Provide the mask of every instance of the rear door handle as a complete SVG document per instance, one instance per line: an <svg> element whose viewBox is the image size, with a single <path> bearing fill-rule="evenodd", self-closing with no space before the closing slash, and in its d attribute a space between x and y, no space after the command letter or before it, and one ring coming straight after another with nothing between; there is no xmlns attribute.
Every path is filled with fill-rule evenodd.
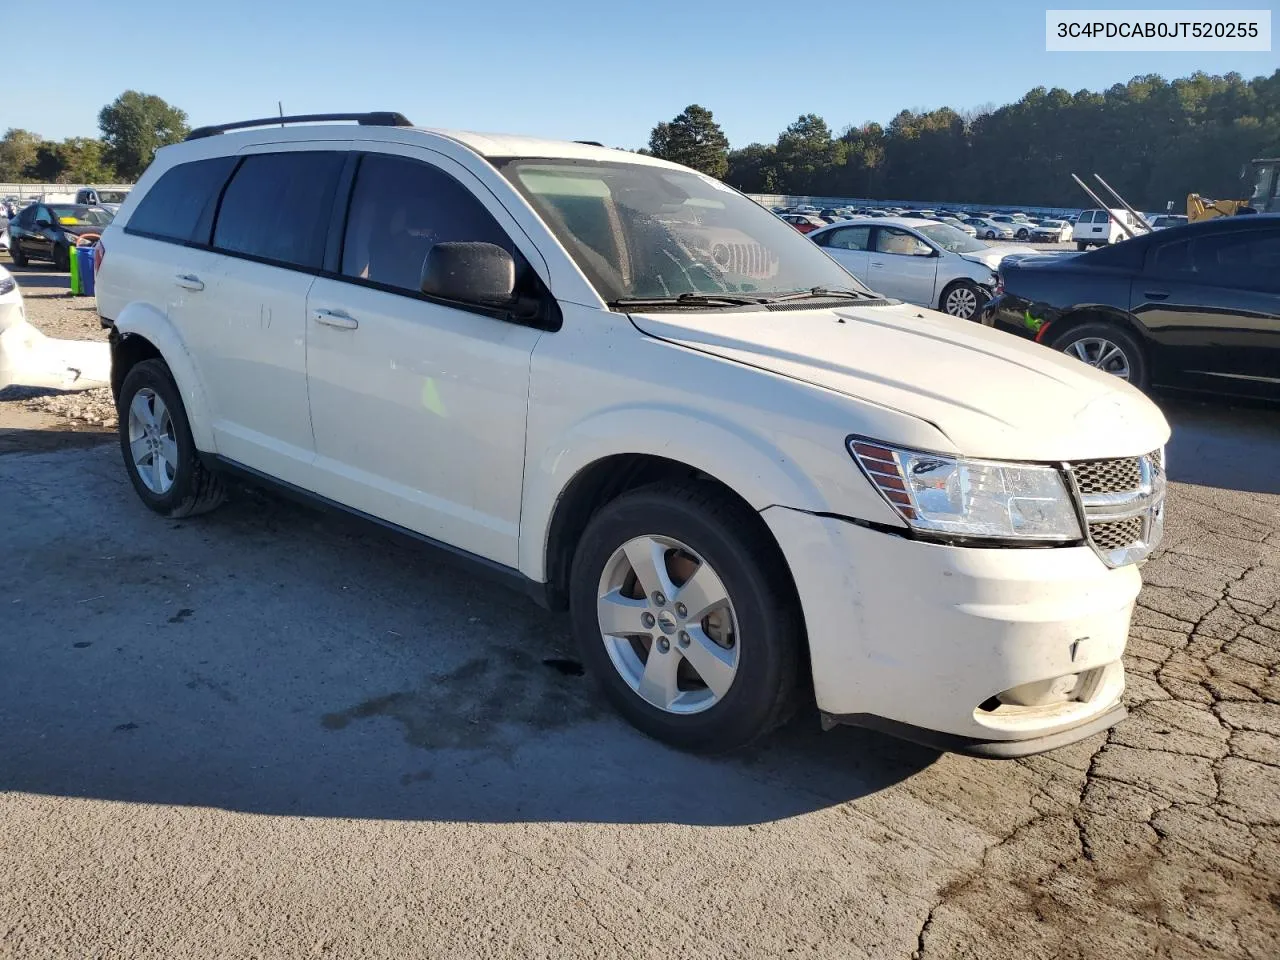
<svg viewBox="0 0 1280 960"><path fill-rule="evenodd" d="M1168 291L1149 290L1144 292L1145 297L1149 300L1161 301L1166 300L1169 296Z"/></svg>
<svg viewBox="0 0 1280 960"><path fill-rule="evenodd" d="M870 266L880 268L884 267L884 263L881 261L870 261Z"/></svg>
<svg viewBox="0 0 1280 960"><path fill-rule="evenodd" d="M342 311L334 311L323 309L316 309L311 313L316 322L329 326L342 329L356 329L359 321Z"/></svg>
<svg viewBox="0 0 1280 960"><path fill-rule="evenodd" d="M196 276L191 274L180 274L175 277L175 284L182 288L193 291L202 291L206 285Z"/></svg>

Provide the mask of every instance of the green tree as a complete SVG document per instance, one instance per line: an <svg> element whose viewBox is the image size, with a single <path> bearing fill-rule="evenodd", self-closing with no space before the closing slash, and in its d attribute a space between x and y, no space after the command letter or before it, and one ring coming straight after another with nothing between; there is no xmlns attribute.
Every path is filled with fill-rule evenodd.
<svg viewBox="0 0 1280 960"><path fill-rule="evenodd" d="M727 172L724 178L727 183L744 192L761 194L775 192L777 187L776 151L774 146L754 143L744 148L730 152L727 159Z"/></svg>
<svg viewBox="0 0 1280 960"><path fill-rule="evenodd" d="M16 182L25 178L27 170L36 160L38 146L41 142L40 136L24 129L10 127L0 140L0 182Z"/></svg>
<svg viewBox="0 0 1280 960"><path fill-rule="evenodd" d="M136 180L151 162L157 149L165 145L181 141L189 131L187 116L185 112L169 104L159 97L130 90L102 109L99 115L99 124L107 149L107 160L123 180Z"/></svg>
<svg viewBox="0 0 1280 960"><path fill-rule="evenodd" d="M27 169L29 178L38 182L57 183L93 183L110 182L116 178L105 160L105 146L101 140L80 137L67 139L61 142L43 141L37 146L36 159Z"/></svg>
<svg viewBox="0 0 1280 960"><path fill-rule="evenodd" d="M650 136L648 152L655 156L693 168L716 178L723 179L728 169L728 141L721 128L715 121L710 110L695 104L687 107L669 123L663 121L655 126Z"/></svg>

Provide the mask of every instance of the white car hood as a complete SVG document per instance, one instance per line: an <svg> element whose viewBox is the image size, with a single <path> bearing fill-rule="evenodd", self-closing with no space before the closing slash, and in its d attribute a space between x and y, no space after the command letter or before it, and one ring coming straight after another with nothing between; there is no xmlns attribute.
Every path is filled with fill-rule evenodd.
<svg viewBox="0 0 1280 960"><path fill-rule="evenodd" d="M1026 248L1010 245L998 245L989 247L986 251L980 251L958 254L963 258L975 262L984 264L993 270L997 268L1002 260L1007 256L1014 254L1021 254L1026 252Z"/></svg>
<svg viewBox="0 0 1280 960"><path fill-rule="evenodd" d="M975 457L1036 461L1078 460L1138 455L1163 446L1171 431L1159 409L1138 390L1118 379L1050 349L982 325L907 305L864 307L852 302L848 308L782 311L632 314L633 323L647 335L770 371L918 418L935 426L953 443L956 452Z"/></svg>

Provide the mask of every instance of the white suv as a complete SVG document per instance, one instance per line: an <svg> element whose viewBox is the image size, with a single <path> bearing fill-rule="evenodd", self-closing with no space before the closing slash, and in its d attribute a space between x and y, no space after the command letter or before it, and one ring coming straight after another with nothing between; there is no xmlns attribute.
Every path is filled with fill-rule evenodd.
<svg viewBox="0 0 1280 960"><path fill-rule="evenodd" d="M569 611L583 659L622 714L647 733L691 750L736 748L782 723L810 685L825 723L856 723L948 749L1001 757L1037 752L1097 732L1121 718L1122 658L1143 560L1160 538L1165 487L1161 453L1170 428L1140 392L1069 357L982 326L877 298L811 242L759 205L712 178L654 158L585 144L412 128L398 113L296 118L359 121L359 125L281 125L281 118L203 129L159 153L103 237L96 296L110 338L124 462L139 497L161 515L186 516L218 506L228 472L275 484L441 546Z"/></svg>

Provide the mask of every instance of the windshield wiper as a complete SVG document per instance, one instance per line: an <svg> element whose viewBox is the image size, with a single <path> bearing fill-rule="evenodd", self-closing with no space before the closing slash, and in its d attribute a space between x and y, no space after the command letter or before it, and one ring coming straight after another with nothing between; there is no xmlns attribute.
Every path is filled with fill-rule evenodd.
<svg viewBox="0 0 1280 960"><path fill-rule="evenodd" d="M767 302L767 298L757 298L723 294L709 294L683 293L675 296L637 297L621 297L608 302L608 306L613 307L697 306L739 306L756 305Z"/></svg>
<svg viewBox="0 0 1280 960"><path fill-rule="evenodd" d="M877 295L854 290L837 290L819 286L802 291L767 298L762 302L771 303L811 298L837 298L841 297L851 299L880 299Z"/></svg>

